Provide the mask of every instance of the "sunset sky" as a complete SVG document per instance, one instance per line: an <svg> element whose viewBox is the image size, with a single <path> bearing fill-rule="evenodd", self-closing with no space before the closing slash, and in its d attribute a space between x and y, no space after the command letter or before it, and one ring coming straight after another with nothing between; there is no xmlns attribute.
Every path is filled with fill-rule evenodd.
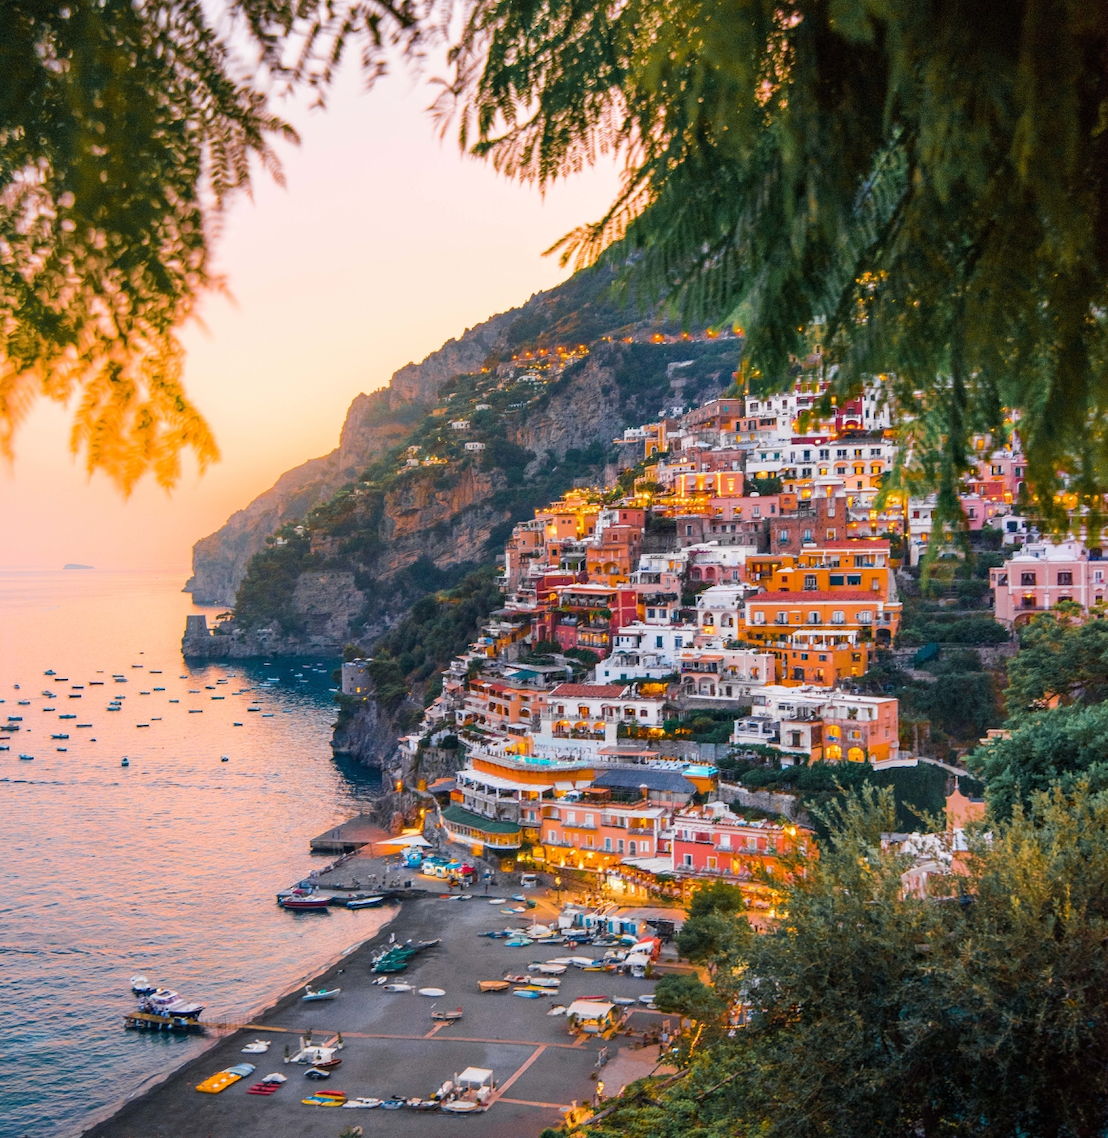
<svg viewBox="0 0 1108 1138"><path fill-rule="evenodd" d="M282 150L287 188L258 175L252 200L240 199L226 218L216 257L234 299L209 297L202 308L204 325L186 329L187 386L216 432L224 460L200 479L192 467L172 496L143 484L126 503L102 476L89 480L67 451L69 413L55 405L40 405L17 438L17 459L12 469L0 468L0 519L6 536L0 566L57 568L70 560L100 567L188 571L192 542L211 532L291 467L334 448L350 400L387 383L394 369L424 356L467 328L557 283L569 274L541 252L569 229L601 213L614 194L618 178L612 166L583 175L542 195L499 177L484 163L461 157L452 138L440 142L426 109L432 93L407 75L396 74L366 94L351 70L324 112L284 108L302 135L302 146Z"/></svg>

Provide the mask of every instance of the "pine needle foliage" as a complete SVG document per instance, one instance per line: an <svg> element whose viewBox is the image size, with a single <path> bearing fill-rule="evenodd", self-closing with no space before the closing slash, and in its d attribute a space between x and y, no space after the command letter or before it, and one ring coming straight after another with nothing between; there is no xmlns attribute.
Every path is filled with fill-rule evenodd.
<svg viewBox="0 0 1108 1138"><path fill-rule="evenodd" d="M194 0L7 0L0 11L0 308L0 455L11 458L15 432L39 397L74 405L71 449L83 455L88 472L103 471L126 493L148 472L167 489L179 479L182 452L191 450L202 468L219 456L211 431L183 390L177 328L192 314L200 293L219 284L210 270L210 247L220 210L232 194L248 187L252 162L280 176L269 140L296 138L290 127L267 109L265 84L302 82L323 89L350 38L365 44L363 63L370 78L381 70L390 43L411 45L419 32L408 0L237 0L215 10ZM252 79L227 47L232 34L254 54Z"/></svg>
<svg viewBox="0 0 1108 1138"><path fill-rule="evenodd" d="M1092 529L1100 527L1108 478L1108 193L1108 7L1067 0L888 4L885 0L640 0L602 7L584 0L471 0L439 113L459 113L461 143L509 175L547 184L610 151L624 155L623 188L604 217L566 236L561 253L581 265L605 261L620 268L625 287L643 298L665 298L687 318L743 324L752 389L781 387L813 324L819 327L840 395L856 389L865 374L888 375L911 448L898 488L940 487L940 521L958 521L957 483L969 464L968 439L977 431L1005 440L1017 417L1038 510L1045 522L1064 530L1067 507L1087 510Z"/></svg>

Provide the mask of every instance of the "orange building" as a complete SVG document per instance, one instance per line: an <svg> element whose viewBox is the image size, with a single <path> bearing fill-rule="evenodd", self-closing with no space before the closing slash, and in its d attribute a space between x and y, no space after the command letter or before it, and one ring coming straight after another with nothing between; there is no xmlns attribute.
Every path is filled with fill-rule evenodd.
<svg viewBox="0 0 1108 1138"><path fill-rule="evenodd" d="M529 687L512 685L499 681L476 679L470 683L463 700L463 706L455 711L456 722L459 727L473 725L507 734L521 735L533 728L538 730L542 710L546 705L546 693Z"/></svg>

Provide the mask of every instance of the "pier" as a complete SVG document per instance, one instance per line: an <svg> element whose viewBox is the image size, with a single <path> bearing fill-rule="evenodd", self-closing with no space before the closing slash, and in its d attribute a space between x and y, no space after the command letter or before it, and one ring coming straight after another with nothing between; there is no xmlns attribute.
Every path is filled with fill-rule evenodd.
<svg viewBox="0 0 1108 1138"><path fill-rule="evenodd" d="M362 814L326 831L310 840L311 852L345 854L355 852L374 842L385 840L388 836L371 816Z"/></svg>

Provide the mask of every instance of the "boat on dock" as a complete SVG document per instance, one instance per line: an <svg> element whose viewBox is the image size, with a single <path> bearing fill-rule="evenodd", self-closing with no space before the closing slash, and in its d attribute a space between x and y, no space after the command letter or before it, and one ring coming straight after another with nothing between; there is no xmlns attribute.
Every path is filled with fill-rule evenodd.
<svg viewBox="0 0 1108 1138"><path fill-rule="evenodd" d="M372 907L379 905L384 899L382 895L352 899L347 902L345 908L354 910Z"/></svg>
<svg viewBox="0 0 1108 1138"><path fill-rule="evenodd" d="M431 1017L433 1021L450 1023L459 1020L463 1017L463 1009L459 1007L449 1010L432 1010Z"/></svg>
<svg viewBox="0 0 1108 1138"><path fill-rule="evenodd" d="M133 1012L124 1015L125 1028L142 1030L182 1032L204 1031L204 1025L194 1018L156 1015L151 1013Z"/></svg>

